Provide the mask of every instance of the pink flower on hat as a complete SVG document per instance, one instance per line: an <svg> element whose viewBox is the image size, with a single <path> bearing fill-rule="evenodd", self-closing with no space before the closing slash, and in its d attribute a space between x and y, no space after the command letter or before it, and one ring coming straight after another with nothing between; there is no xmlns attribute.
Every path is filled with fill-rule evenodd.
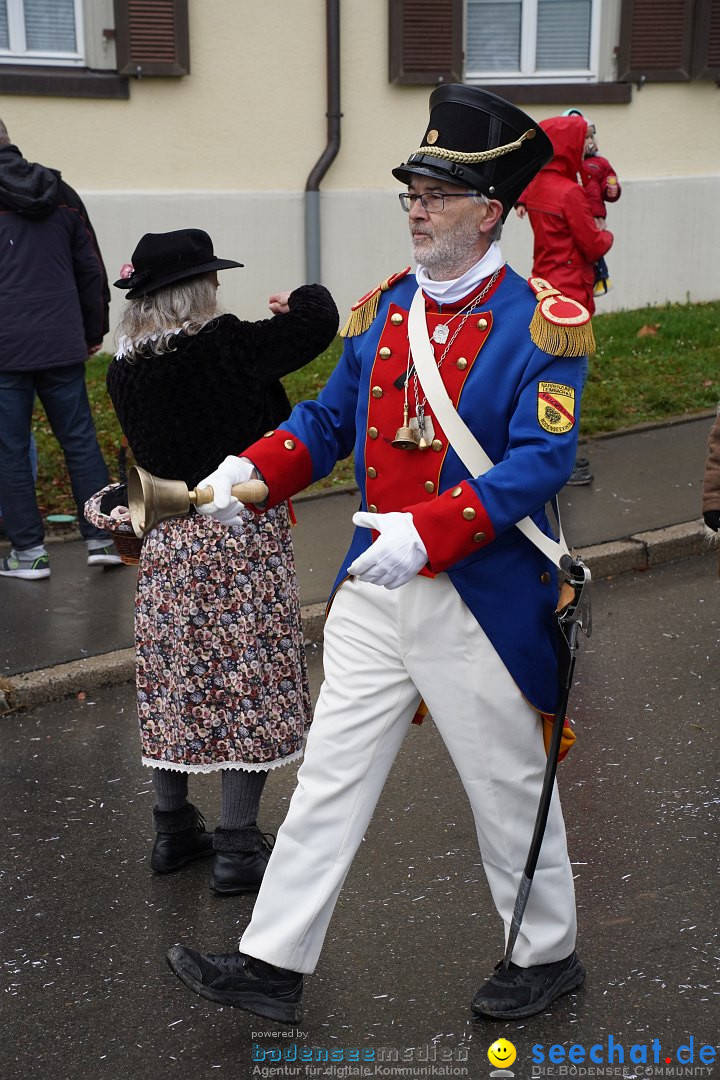
<svg viewBox="0 0 720 1080"><path fill-rule="evenodd" d="M119 276L121 280L127 280L132 276L134 272L134 266L130 263L125 263L121 268Z"/></svg>

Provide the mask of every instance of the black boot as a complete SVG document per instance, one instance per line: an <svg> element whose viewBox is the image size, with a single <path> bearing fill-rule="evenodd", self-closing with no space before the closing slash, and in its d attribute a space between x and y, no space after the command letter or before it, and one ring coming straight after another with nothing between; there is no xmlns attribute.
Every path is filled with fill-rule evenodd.
<svg viewBox="0 0 720 1080"><path fill-rule="evenodd" d="M303 982L302 974L274 966L237 951L226 954L203 954L176 944L167 952L167 960L174 973L195 993L221 1005L239 1008L263 1017L292 1023L299 1021Z"/></svg>
<svg viewBox="0 0 720 1080"><path fill-rule="evenodd" d="M259 889L272 849L270 841L275 839L271 835L261 833L256 824L239 829L215 828L213 842L215 854L211 877L211 889L220 895L235 895L248 892L255 892Z"/></svg>
<svg viewBox="0 0 720 1080"><path fill-rule="evenodd" d="M205 820L196 807L189 803L179 809L172 811L161 811L154 807L153 816L156 832L156 837L150 860L151 868L158 873L168 873L179 869L191 861L211 855L213 851L212 834L205 831Z"/></svg>
<svg viewBox="0 0 720 1080"><path fill-rule="evenodd" d="M557 962L523 968L511 962L506 970L502 961L496 966L495 973L476 994L470 1006L475 1014L495 1019L516 1019L528 1017L545 1010L558 997L580 986L585 978L585 969L574 951L569 957Z"/></svg>

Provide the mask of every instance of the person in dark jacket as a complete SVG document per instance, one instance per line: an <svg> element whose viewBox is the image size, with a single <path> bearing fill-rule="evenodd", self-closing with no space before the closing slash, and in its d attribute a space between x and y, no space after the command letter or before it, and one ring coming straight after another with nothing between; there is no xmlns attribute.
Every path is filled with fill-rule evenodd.
<svg viewBox="0 0 720 1080"><path fill-rule="evenodd" d="M5 125L0 120L0 494L5 532L12 546L10 555L0 560L0 575L25 580L50 577L50 563L44 544L44 524L37 502L30 456L34 396L40 399L54 434L63 449L78 513L79 529L88 546L88 565L113 566L121 561L108 533L88 523L82 513L87 498L108 483L108 471L99 447L86 390L84 365L87 357L99 350L108 327L109 287L95 235L82 201L56 170L26 160L9 138Z"/></svg>
<svg viewBox="0 0 720 1080"><path fill-rule="evenodd" d="M241 528L230 528L197 514L158 523L146 536L141 552L135 606L136 681L143 764L153 769L155 841L149 863L156 873L174 872L195 859L214 855L210 887L221 896L258 890L271 850L257 823L261 795L269 770L299 760L311 709L288 509L284 502L261 518L247 511ZM210 236L201 229L143 235L115 286L127 289L128 303L118 328L118 351L107 372L107 388L137 465L156 475L195 486L215 462L284 422L291 408L280 378L310 362L331 343L338 329L338 311L328 290L312 284L270 297L272 318L249 322L216 310L217 271L243 265L215 257ZM197 808L187 800L189 773L221 773L220 825L209 835Z"/></svg>

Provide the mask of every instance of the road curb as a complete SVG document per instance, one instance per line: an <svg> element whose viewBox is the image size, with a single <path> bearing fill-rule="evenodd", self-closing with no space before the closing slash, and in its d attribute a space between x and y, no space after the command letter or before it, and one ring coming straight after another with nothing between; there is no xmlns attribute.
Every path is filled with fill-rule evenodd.
<svg viewBox="0 0 720 1080"><path fill-rule="evenodd" d="M129 648L0 679L0 714L8 714L82 693L91 694L100 688L119 685L133 681L135 672L134 650ZM707 535L702 518L694 521L677 524L577 550L589 568L595 580L612 577L623 572L643 570L665 563L705 553L708 549ZM321 643L325 616L325 603L302 607L303 624L306 644Z"/></svg>

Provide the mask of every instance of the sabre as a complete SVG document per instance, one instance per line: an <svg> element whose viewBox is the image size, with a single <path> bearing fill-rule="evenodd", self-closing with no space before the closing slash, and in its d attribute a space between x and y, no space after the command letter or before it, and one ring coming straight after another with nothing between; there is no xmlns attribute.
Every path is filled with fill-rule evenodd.
<svg viewBox="0 0 720 1080"><path fill-rule="evenodd" d="M593 630L589 590L591 581L590 571L580 558L573 559L567 554L560 559L560 566L567 579L561 588L558 606L555 612L560 643L560 654L558 672L559 697L554 719L545 772L532 839L516 898L503 961L504 969L508 968L526 907L545 831L556 773L566 711L571 687L578 644L578 634L581 629L588 638Z"/></svg>
<svg viewBox="0 0 720 1080"><path fill-rule="evenodd" d="M136 537L142 538L161 521L188 514L192 506L205 505L213 501L214 495L212 487L196 488L191 489L182 481L159 478L137 466L132 466L128 472L128 500L132 526ZM243 503L262 503L268 498L268 488L262 480L249 480L232 486L232 495Z"/></svg>

